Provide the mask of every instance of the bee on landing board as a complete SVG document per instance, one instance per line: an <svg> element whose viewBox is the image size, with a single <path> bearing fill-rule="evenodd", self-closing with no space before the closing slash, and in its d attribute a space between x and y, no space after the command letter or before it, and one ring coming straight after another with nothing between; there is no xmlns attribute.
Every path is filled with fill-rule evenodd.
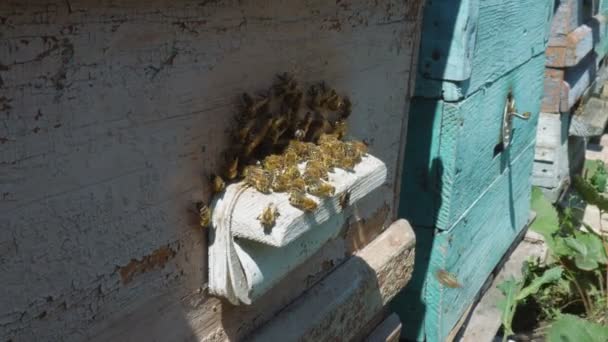
<svg viewBox="0 0 608 342"><path fill-rule="evenodd" d="M306 212L312 212L317 208L318 204L311 198L307 196L305 192L301 191L292 191L289 197L289 201L291 205Z"/></svg>
<svg viewBox="0 0 608 342"><path fill-rule="evenodd" d="M269 229L273 227L276 223L276 218L280 215L277 208L276 207L273 203L270 203L267 207L263 209L262 213L257 218L265 229Z"/></svg>

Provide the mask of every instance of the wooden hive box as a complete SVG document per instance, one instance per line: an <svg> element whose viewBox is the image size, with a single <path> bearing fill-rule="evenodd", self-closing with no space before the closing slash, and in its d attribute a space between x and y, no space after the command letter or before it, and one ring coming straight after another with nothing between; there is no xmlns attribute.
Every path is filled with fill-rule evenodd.
<svg viewBox="0 0 608 342"><path fill-rule="evenodd" d="M556 9L546 53L547 58L544 87L545 92L541 108L542 114L537 134L537 144L533 180L533 184L540 187L550 199L557 200L560 194L569 182L570 171L580 169L584 158L585 139L597 132L603 131L603 127L595 129L589 126L598 121L603 123L606 119L589 117L585 111L576 108L583 109L597 82L608 49L608 22L606 1L562 0ZM608 113L597 113L605 117Z"/></svg>
<svg viewBox="0 0 608 342"><path fill-rule="evenodd" d="M416 92L411 109L399 214L412 222L417 236L417 249L414 276L407 288L392 304L403 323L402 336L410 339L444 341L476 296L491 272L528 221L532 167L536 129L541 105L546 46L553 8L551 1L512 0L499 2L488 1L432 2L425 8ZM510 145L504 146L501 139L505 109L509 92L513 97L520 113L531 112L531 119L512 118L513 131ZM451 283L437 274L446 275L459 284Z"/></svg>
<svg viewBox="0 0 608 342"><path fill-rule="evenodd" d="M47 1L0 1L0 249L1 255L0 340L27 341L174 341L242 339L375 239L395 220L409 101L418 44L421 0L341 1L312 0L176 1L154 0L51 0ZM370 144L370 153L386 164L386 182L351 209L337 235L252 306L236 307L207 294L207 233L200 229L193 203L211 198L208 175L220 169L237 113L241 93L266 90L278 72L292 72L302 84L324 81L353 100L349 134ZM361 284L368 291L380 291L372 286L375 272L364 272ZM411 233L403 248L388 251L412 256ZM388 253L385 260L411 266L411 260Z"/></svg>

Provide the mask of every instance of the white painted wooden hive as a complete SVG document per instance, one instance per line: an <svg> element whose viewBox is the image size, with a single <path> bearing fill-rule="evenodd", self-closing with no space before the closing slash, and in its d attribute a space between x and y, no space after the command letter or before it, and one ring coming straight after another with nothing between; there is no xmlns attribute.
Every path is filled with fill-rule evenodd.
<svg viewBox="0 0 608 342"><path fill-rule="evenodd" d="M306 213L292 206L289 202L287 193L277 193L263 194L251 188L246 188L242 182L229 185L224 193L216 198L212 206L212 227L210 236L209 259L209 293L224 297L234 304L249 304L273 286L289 272L299 265L315 252L327 241L338 234L345 221L343 210L339 203L340 195L346 191L350 193L349 206L386 182L387 174L385 163L367 153L351 172L336 168L334 172L329 172L329 181L337 190L332 198L319 198L312 196L318 203L318 207L314 212ZM270 202L276 206L280 214L272 230L264 230L257 217Z"/></svg>

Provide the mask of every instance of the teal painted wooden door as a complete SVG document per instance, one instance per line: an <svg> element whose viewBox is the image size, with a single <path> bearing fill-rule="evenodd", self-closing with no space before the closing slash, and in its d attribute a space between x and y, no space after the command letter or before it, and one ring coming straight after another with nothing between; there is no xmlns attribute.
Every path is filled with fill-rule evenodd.
<svg viewBox="0 0 608 342"><path fill-rule="evenodd" d="M494 268L528 221L531 177L536 129L543 92L545 51L553 8L553 1L523 0L428 1L425 9L415 97L410 110L400 203L400 216L409 220L416 229L417 241L414 277L406 289L393 303L394 310L399 313L403 323L403 338L433 341L443 341L469 306ZM519 112L532 112L530 120L513 119L513 138L506 148L501 139L504 110L509 92L513 95ZM459 283L458 287L450 286L437 277L438 272L449 272Z"/></svg>

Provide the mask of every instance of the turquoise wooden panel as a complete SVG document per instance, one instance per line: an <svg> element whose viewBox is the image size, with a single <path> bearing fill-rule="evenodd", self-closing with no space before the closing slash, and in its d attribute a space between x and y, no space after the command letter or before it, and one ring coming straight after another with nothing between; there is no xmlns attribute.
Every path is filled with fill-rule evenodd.
<svg viewBox="0 0 608 342"><path fill-rule="evenodd" d="M445 0L432 2L425 11L419 62L419 71L417 76L415 94L426 98L441 98L447 101L457 101L468 96L488 84L494 82L505 74L534 57L545 51L554 3L554 0L479 0L478 11L471 8L476 2L466 1L459 6L459 1ZM437 43L446 41L446 36L454 35L454 43L444 45L452 49L447 53L442 50L437 50ZM461 67L464 73L456 76L452 69ZM475 39L468 39L468 35L476 27ZM462 23L464 16L466 25L462 28L457 24ZM466 74L470 74L470 78L459 80ZM452 30L455 29L467 29L462 32ZM438 33L441 29L445 33Z"/></svg>
<svg viewBox="0 0 608 342"><path fill-rule="evenodd" d="M424 37L421 42L419 59L421 73L427 78L457 81L463 81L470 78L472 55L475 45L477 29L476 23L479 6L479 0L445 0L441 1L427 1L424 9L422 30Z"/></svg>
<svg viewBox="0 0 608 342"><path fill-rule="evenodd" d="M478 293L487 278L526 223L529 213L531 174L535 141L531 141L519 157L512 160L504 171L477 200L451 230L439 232L423 227L415 227L417 240L415 268L412 279L404 291L391 304L391 308L400 315L403 325L402 336L410 340L443 341ZM447 288L438 281L435 274L439 270L444 270L454 274L462 285L462 288Z"/></svg>
<svg viewBox="0 0 608 342"><path fill-rule="evenodd" d="M604 15L608 14L608 0L600 0L598 8L598 13Z"/></svg>
<svg viewBox="0 0 608 342"><path fill-rule="evenodd" d="M402 184L401 215L415 225L433 227L443 230L449 229L467 209L504 170L510 158L516 158L535 137L536 123L540 109L544 77L544 55L541 54L464 100L456 103L419 98L415 98L411 108ZM498 147L502 125L502 118L507 94L512 89L518 108L522 111L529 111L533 114L531 120L527 121L513 118L514 136L512 143L507 151L501 153Z"/></svg>
<svg viewBox="0 0 608 342"><path fill-rule="evenodd" d="M529 217L530 201L531 173L534 151L534 141L532 141L525 150L488 189L465 214L451 230L435 234L427 275L424 301L426 305L425 326L427 341L443 341L471 303L489 275L525 225ZM447 288L438 281L436 274L440 269L455 275L462 287L458 288Z"/></svg>

